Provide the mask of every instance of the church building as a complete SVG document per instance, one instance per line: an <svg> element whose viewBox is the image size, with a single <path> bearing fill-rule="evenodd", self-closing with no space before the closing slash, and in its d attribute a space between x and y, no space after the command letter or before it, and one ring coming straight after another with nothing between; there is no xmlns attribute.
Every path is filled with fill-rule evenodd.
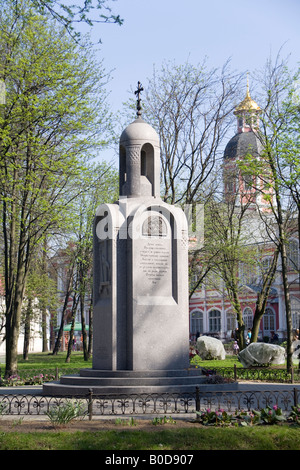
<svg viewBox="0 0 300 470"><path fill-rule="evenodd" d="M270 239L263 235L262 224L259 214L271 214L270 207L268 200L273 197L271 185L268 185L268 170L256 177L247 173L243 174L238 163L244 161L244 168L251 159L259 159L262 151L262 146L258 133L260 122L261 109L251 97L247 82L247 91L245 99L236 107L234 113L237 119L237 132L226 145L223 157L223 197L225 204L232 200L236 207L247 204L247 215L249 239L249 245L263 246L261 264L267 268L271 260L274 247ZM219 338L223 341L230 341L232 333L237 326L236 316L228 297L222 280L217 281L215 275L213 281L208 275L190 298L190 339L194 340L199 334L211 335ZM286 324L284 294L281 279L280 256L275 277L271 288L264 316L260 325L259 340L271 340L275 334L280 340L286 338ZM257 298L257 293L260 288L259 270L246 268L241 262L239 273L241 291L240 296L245 327L245 331L252 328L253 320ZM289 270L288 277L290 289L293 328L298 330L300 317L299 248L297 230L294 237L292 233L288 245L288 264Z"/></svg>

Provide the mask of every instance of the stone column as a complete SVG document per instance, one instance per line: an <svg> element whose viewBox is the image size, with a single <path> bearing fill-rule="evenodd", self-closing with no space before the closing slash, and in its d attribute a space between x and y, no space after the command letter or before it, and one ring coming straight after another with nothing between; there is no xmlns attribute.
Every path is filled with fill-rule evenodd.
<svg viewBox="0 0 300 470"><path fill-rule="evenodd" d="M141 171L141 150L140 152L141 146L139 145L126 146L127 177L128 185L128 194L127 192L128 197L139 197L141 193L140 187Z"/></svg>

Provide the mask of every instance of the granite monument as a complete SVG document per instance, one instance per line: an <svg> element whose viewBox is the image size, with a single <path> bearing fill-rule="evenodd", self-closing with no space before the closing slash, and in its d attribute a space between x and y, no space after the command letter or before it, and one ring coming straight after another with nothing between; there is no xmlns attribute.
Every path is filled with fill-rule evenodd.
<svg viewBox="0 0 300 470"><path fill-rule="evenodd" d="M93 368L81 370L80 377L62 378L56 393L73 388L77 393L88 387L98 392L116 393L117 389L125 391L164 391L190 387L194 388L198 378L189 374L188 246L188 230L186 217L182 209L166 203L160 198L160 144L158 134L141 116L141 83L137 85L137 118L121 133L119 156L119 200L112 204L103 204L97 209L94 227L94 267L93 276L94 304L93 327ZM46 394L55 387L44 385Z"/></svg>

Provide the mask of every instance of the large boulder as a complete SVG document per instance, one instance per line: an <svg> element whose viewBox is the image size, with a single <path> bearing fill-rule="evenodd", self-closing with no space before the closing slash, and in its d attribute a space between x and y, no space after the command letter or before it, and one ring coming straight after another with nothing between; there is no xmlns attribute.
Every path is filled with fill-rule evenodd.
<svg viewBox="0 0 300 470"><path fill-rule="evenodd" d="M300 341L298 340L296 340L292 342L292 346L293 356L292 355L293 360L295 360L300 359Z"/></svg>
<svg viewBox="0 0 300 470"><path fill-rule="evenodd" d="M239 353L238 357L243 366L243 367L256 366L262 364L281 364L285 362L285 349L282 347L277 345L265 343L251 343L244 349Z"/></svg>
<svg viewBox="0 0 300 470"><path fill-rule="evenodd" d="M196 347L197 351L198 349L199 356L203 359L211 359L209 358L218 359L225 359L225 350L222 342L219 340L215 338L207 336L201 336L197 338Z"/></svg>

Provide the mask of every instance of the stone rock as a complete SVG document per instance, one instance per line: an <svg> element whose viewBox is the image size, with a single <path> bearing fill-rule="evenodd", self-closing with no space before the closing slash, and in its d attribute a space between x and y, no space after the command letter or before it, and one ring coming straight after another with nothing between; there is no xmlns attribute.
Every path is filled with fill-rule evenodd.
<svg viewBox="0 0 300 470"><path fill-rule="evenodd" d="M196 347L199 353L199 356L203 359L215 358L216 359L224 360L226 355L224 347L222 342L219 340L215 338L207 336L202 336L198 338L196 343Z"/></svg>
<svg viewBox="0 0 300 470"><path fill-rule="evenodd" d="M298 340L294 340L292 344L293 356L292 355L293 360L296 360L300 358L300 341Z"/></svg>
<svg viewBox="0 0 300 470"><path fill-rule="evenodd" d="M239 353L238 357L243 366L243 367L256 366L262 364L281 364L285 362L285 349L282 347L277 345L265 343L251 343L244 349Z"/></svg>

